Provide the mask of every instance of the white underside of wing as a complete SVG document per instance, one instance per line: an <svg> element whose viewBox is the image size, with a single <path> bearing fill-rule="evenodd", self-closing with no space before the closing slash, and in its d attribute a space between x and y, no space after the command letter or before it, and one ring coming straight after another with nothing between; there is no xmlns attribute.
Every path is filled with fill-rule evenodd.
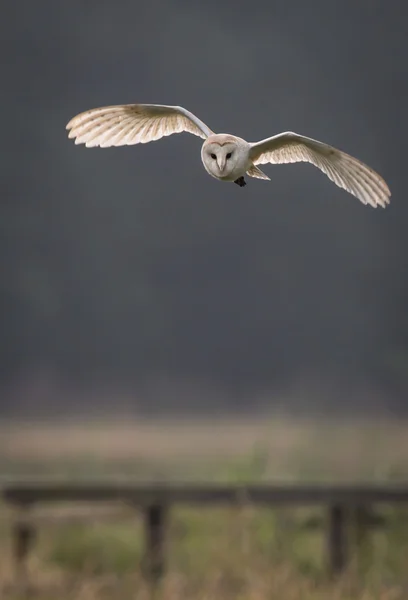
<svg viewBox="0 0 408 600"><path fill-rule="evenodd" d="M187 132L205 139L212 134L211 130L193 114L181 107L177 107L161 105L129 104L103 107L89 110L74 117L66 126L69 131L69 138L74 138L76 144L85 144L88 148L97 146L104 147L130 145L147 143L176 133Z"/></svg>
<svg viewBox="0 0 408 600"><path fill-rule="evenodd" d="M389 203L391 194L387 185L380 175L359 160L333 147L318 141L291 132L287 132L259 142L251 144L250 156L255 164L264 164L268 163L277 164L304 162L310 162L328 176L330 180L356 197L364 204L368 204L374 207L380 206L384 208Z"/></svg>

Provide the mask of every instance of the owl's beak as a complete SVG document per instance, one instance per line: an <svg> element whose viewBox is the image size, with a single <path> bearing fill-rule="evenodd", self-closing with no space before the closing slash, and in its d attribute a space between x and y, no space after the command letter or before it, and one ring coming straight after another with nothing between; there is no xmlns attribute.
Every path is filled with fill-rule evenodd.
<svg viewBox="0 0 408 600"><path fill-rule="evenodd" d="M217 164L220 171L222 172L224 170L226 163L226 159L223 157L219 157L217 160Z"/></svg>

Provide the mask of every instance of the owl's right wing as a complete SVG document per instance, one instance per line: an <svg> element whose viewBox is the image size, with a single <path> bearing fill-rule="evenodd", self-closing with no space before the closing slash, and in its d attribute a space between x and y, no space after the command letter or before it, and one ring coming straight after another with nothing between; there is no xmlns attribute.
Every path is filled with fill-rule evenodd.
<svg viewBox="0 0 408 600"><path fill-rule="evenodd" d="M92 109L79 114L71 119L65 128L69 131L69 138L75 138L75 144L85 144L87 148L97 146L104 147L130 145L141 143L147 143L175 133L187 132L205 139L214 133L202 121L192 113L182 107L150 104L128 104L103 107Z"/></svg>
<svg viewBox="0 0 408 600"><path fill-rule="evenodd" d="M277 164L303 162L310 162L328 176L330 180L356 197L364 204L368 204L374 207L378 206L385 207L390 201L390 191L386 183L379 174L357 159L325 143L291 132L285 132L252 144L251 143L250 157L255 165L270 163Z"/></svg>

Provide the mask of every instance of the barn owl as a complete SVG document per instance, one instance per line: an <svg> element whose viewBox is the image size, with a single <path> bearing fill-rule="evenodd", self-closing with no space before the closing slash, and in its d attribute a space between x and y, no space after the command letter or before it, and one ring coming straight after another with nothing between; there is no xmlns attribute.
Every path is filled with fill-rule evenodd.
<svg viewBox="0 0 408 600"><path fill-rule="evenodd" d="M175 133L188 132L204 139L201 151L201 159L208 174L221 181L233 182L242 187L246 185L245 174L251 177L267 180L271 180L257 165L269 163L273 164L303 162L309 162L326 174L336 185L352 194L364 204L384 207L389 203L390 191L384 180L370 168L355 158L325 143L291 132L285 132L256 142L250 143L239 137L228 134L216 134L195 115L183 107L151 104L127 104L96 108L84 112L72 118L66 127L69 132L69 138L75 138L75 144L84 144L88 147L105 147L131 145L150 142Z"/></svg>

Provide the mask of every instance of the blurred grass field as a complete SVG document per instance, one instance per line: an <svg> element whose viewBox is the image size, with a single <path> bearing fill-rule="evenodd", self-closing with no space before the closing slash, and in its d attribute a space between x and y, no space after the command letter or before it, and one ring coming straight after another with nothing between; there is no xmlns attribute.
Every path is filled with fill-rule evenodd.
<svg viewBox="0 0 408 600"><path fill-rule="evenodd" d="M403 421L317 421L264 418L259 420L143 421L40 423L0 423L0 472L3 479L60 478L74 481L107 478L150 481L165 480L242 482L341 481L408 481L408 424ZM325 516L317 509L234 509L173 507L167 543L168 569L161 591L162 599L218 599L387 600L408 599L408 510L387 509L388 527L373 531L369 540L353 558L350 568L338 582L329 581L326 572L325 540L322 529L308 529L304 525L311 518ZM148 598L149 594L140 572L143 540L142 522L137 512L125 510L117 519L88 519L84 522L61 519L43 519L39 539L29 563L29 594L41 600ZM0 513L0 597L15 600L24 596L24 591L17 588L10 556L10 509L4 506ZM69 505L49 510L65 511L69 516L74 508Z"/></svg>
<svg viewBox="0 0 408 600"><path fill-rule="evenodd" d="M408 422L390 419L316 420L265 417L257 419L159 420L102 420L56 423L0 423L0 474L10 477L34 477L51 476L76 479L86 478L119 477L147 480L206 480L229 481L230 476L269 481L373 481L406 480L408 475Z"/></svg>

